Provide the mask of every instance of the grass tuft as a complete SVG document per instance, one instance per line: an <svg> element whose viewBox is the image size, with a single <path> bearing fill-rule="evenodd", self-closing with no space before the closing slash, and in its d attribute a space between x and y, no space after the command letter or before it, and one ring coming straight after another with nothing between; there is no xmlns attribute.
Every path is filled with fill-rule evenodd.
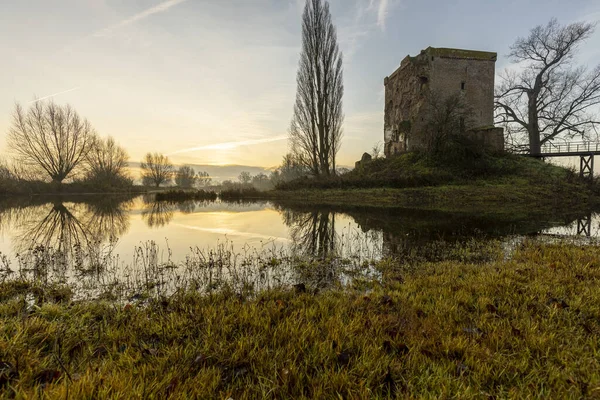
<svg viewBox="0 0 600 400"><path fill-rule="evenodd" d="M179 291L169 297L144 298L126 303L103 302L56 302L49 298L33 307L24 301L23 286L2 286L2 292L13 290L15 295L0 302L0 384L7 397L94 398L122 397L141 398L378 398L407 397L510 398L593 398L600 395L600 247L525 242L512 257L505 259L499 254L489 262L473 261L467 254L458 261L427 262L386 260L376 265L384 281L316 293L305 286L287 290L270 290L250 295L234 295L226 290L203 296L189 291Z"/></svg>

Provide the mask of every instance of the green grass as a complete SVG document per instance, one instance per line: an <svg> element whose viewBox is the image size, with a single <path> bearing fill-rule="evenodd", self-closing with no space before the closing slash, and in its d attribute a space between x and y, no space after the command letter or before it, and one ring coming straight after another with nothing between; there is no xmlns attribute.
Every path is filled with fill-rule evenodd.
<svg viewBox="0 0 600 400"><path fill-rule="evenodd" d="M373 160L345 175L324 180L303 180L291 182L268 194L271 198L285 202L308 202L321 205L344 205L415 208L432 210L509 213L520 212L537 212L541 214L568 209L590 210L600 207L600 183L591 184L582 180L571 170L528 157L511 155L497 156L484 155L477 158L449 162L418 153L409 153L394 158Z"/></svg>
<svg viewBox="0 0 600 400"><path fill-rule="evenodd" d="M0 303L0 363L0 381L5 396L57 398L361 398L596 398L600 396L600 246L530 243L519 248L509 261L504 259L498 246L489 250L496 255L492 262L473 261L469 248L457 249L458 261L420 262L383 261L376 266L384 276L381 282L355 282L353 287L315 293L311 290L269 291L243 297L226 291L208 297L181 291L170 297L129 304L101 302L71 302L64 288L45 298L58 300L29 306L21 293L32 288L7 282L0 289L0 293L13 292Z"/></svg>

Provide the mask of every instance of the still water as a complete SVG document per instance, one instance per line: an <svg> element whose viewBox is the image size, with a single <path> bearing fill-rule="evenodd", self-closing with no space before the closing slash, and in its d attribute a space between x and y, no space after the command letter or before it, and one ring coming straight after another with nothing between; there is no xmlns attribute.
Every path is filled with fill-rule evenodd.
<svg viewBox="0 0 600 400"><path fill-rule="evenodd" d="M531 217L489 216L402 209L354 208L337 208L313 206L284 205L263 201L238 203L189 201L177 203L155 202L152 194L136 197L100 196L47 197L28 199L15 199L0 204L0 253L11 258L39 245L66 251L76 245L112 246L124 262L131 258L137 246L153 241L162 249L162 256L176 262L184 260L192 248L210 248L226 243L237 251L270 247L286 248L300 253L321 256L331 252L371 252L374 257L393 255L407 246L414 246L436 240L462 240L470 238L497 238L512 235L548 234L566 236L598 236L600 228L598 215L578 215Z"/></svg>
<svg viewBox="0 0 600 400"><path fill-rule="evenodd" d="M170 266L189 269L198 265L215 267L217 258L221 269L228 263L228 275L234 274L238 267L256 263L253 279L259 276L264 279L265 264L273 271L279 270L277 265L270 265L270 258L299 257L352 259L357 266L365 261L391 256L399 257L420 252L427 258L433 243L493 239L506 240L508 244L516 237L535 235L592 238L598 238L600 229L598 215L589 214L543 215L477 215L431 211L346 207L322 207L292 204L278 204L264 201L237 203L192 201L179 203L156 202L151 194L136 197L103 196L39 197L24 199L5 199L0 202L0 270L23 270L32 266L64 264L65 270L72 265L111 265L114 275L130 277L124 272L128 266L135 265L148 277L149 267ZM66 276L63 270L62 280L80 280L78 275Z"/></svg>

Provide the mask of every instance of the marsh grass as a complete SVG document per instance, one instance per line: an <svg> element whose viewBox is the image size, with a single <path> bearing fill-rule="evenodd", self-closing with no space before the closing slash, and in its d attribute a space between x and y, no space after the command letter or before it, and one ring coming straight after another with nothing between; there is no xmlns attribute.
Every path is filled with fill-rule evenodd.
<svg viewBox="0 0 600 400"><path fill-rule="evenodd" d="M262 192L252 186L239 185L234 187L228 188L224 188L219 194L219 198L224 201L234 201L248 199L258 199L265 198L265 192Z"/></svg>
<svg viewBox="0 0 600 400"><path fill-rule="evenodd" d="M208 248L192 247L181 261L175 262L168 241L162 246L153 241L144 242L134 248L132 260L122 260L116 250L117 241L86 243L85 247L76 242L72 249L65 250L41 245L32 246L12 260L0 253L0 282L16 281L26 283L28 287L48 287L54 285L67 285L72 291L74 300L88 300L103 299L123 302L132 297L141 298L167 296L179 291L191 291L203 294L210 294L224 289L240 294L266 290L279 289L300 283L316 288L323 288L347 283L356 278L373 278L373 270L365 267L373 264L372 260L381 257L380 249L372 244L369 239L347 230L338 241L339 249L320 256L298 253L291 248L270 240L257 247L249 246L237 247L229 240L218 242L216 246Z"/></svg>
<svg viewBox="0 0 600 400"><path fill-rule="evenodd" d="M507 257L497 248L488 250L495 256L485 261L470 257L471 250L454 249L455 261L384 260L375 264L382 280L356 280L348 287L316 291L304 285L243 293L226 286L204 295L189 289L152 297L133 297L126 303L106 301L71 301L67 296L49 297L43 302L32 301L17 281L3 283L0 294L12 290L17 294L0 302L0 383L5 397L86 398L411 398L596 398L600 396L600 285L600 246L524 241ZM47 292L67 293L60 285L43 288Z"/></svg>

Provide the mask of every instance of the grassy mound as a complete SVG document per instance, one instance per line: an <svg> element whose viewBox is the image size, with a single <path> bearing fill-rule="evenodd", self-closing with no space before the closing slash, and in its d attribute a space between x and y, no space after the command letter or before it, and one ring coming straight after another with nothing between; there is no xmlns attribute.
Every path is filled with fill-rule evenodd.
<svg viewBox="0 0 600 400"><path fill-rule="evenodd" d="M590 182L582 179L572 170L529 157L514 155L494 155L480 154L461 156L451 153L444 157L436 157L426 154L408 153L389 159L378 159L365 163L347 174L326 179L303 179L286 183L270 194L272 198L282 202L305 202L322 205L343 205L389 207L484 213L494 213L559 214L567 209L589 212L600 209L600 181Z"/></svg>
<svg viewBox="0 0 600 400"><path fill-rule="evenodd" d="M377 188L383 187L398 188L407 188L456 184L469 184L475 181L493 183L519 179L523 182L528 181L536 184L558 180L559 179L573 181L578 178L574 172L568 169L550 164L534 158L514 155L491 155L483 154L466 156L463 158L447 156L438 157L422 153L407 153L396 157L376 159L363 164L346 174L340 176L323 179L302 179L282 184L277 188L283 190L306 189L318 189Z"/></svg>
<svg viewBox="0 0 600 400"><path fill-rule="evenodd" d="M357 283L353 289L315 293L300 286L292 291L273 291L247 297L225 293L209 296L179 292L171 297L130 304L100 303L70 303L64 295L47 297L58 301L31 306L20 296L0 302L0 391L9 397L84 398L424 398L596 398L600 393L600 260L598 247L528 244L507 261L500 256L488 264L449 261L409 266L390 261L377 265L383 276L382 283ZM11 292L6 283L0 287L2 293Z"/></svg>

